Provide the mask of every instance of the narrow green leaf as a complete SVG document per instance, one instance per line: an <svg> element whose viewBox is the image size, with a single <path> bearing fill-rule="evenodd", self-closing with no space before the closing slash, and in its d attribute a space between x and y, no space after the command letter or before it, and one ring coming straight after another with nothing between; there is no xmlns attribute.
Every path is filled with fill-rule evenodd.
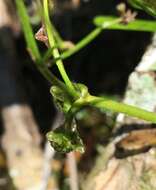
<svg viewBox="0 0 156 190"><path fill-rule="evenodd" d="M41 56L35 39L31 24L30 23L29 17L27 13L27 11L24 4L23 0L16 0L16 4L19 17L22 27L26 41L27 45L27 47L30 53L35 61L39 61L41 58Z"/></svg>
<svg viewBox="0 0 156 190"><path fill-rule="evenodd" d="M117 19L117 17L109 16L98 16L94 18L94 24L98 27L104 27L105 29L115 30L121 30L138 31L151 32L155 32L156 30L156 23L155 21L147 20L138 20L138 19L133 21L128 24L117 23L113 25L111 25L106 28L105 27L105 24L106 26L109 22L113 22L112 21Z"/></svg>
<svg viewBox="0 0 156 190"><path fill-rule="evenodd" d="M141 9L152 15L156 17L156 0L128 0L129 3L136 8Z"/></svg>

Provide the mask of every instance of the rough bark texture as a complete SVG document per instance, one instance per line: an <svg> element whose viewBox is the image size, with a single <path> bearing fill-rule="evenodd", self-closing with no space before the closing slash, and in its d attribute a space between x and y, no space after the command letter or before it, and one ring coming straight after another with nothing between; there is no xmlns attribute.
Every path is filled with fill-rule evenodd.
<svg viewBox="0 0 156 190"><path fill-rule="evenodd" d="M84 181L82 189L99 190L146 190L152 190L156 189L156 149L154 148L155 140L154 136L156 131L155 126L140 120L132 118L119 114L117 118L117 124L114 130L114 135L110 142L103 150L103 151L96 161L95 166L87 177L88 178ZM143 57L140 63L133 73L129 77L128 85L124 100L122 100L126 103L147 109L150 111L156 111L156 103L155 99L156 91L156 86L155 79L156 75L152 68L155 68L156 58L156 35L155 35L152 43ZM145 139L144 141L142 137Z"/></svg>

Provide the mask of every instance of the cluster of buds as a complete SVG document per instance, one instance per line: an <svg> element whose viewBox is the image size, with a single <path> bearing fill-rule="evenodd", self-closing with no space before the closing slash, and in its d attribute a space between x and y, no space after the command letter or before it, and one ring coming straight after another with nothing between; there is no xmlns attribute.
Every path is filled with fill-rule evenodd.
<svg viewBox="0 0 156 190"><path fill-rule="evenodd" d="M121 3L117 5L117 10L119 14L122 19L122 23L124 24L128 24L129 22L134 21L137 15L137 12L133 12L129 9L127 9L125 3Z"/></svg>

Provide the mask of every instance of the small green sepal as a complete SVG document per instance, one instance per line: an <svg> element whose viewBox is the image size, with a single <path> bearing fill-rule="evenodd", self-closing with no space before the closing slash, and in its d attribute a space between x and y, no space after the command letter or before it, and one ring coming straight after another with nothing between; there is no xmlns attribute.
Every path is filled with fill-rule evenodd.
<svg viewBox="0 0 156 190"><path fill-rule="evenodd" d="M85 150L83 142L79 135L79 134L75 127L68 128L63 125L63 126L60 127L54 130L47 133L47 138L51 145L57 152L64 153L68 153L72 151L77 151L83 153L84 153Z"/></svg>
<svg viewBox="0 0 156 190"><path fill-rule="evenodd" d="M66 129L59 128L55 130L47 133L47 138L51 145L57 152L64 153L68 153L72 151L77 151L83 153L84 153L84 146L82 140L76 132L68 131L64 130Z"/></svg>

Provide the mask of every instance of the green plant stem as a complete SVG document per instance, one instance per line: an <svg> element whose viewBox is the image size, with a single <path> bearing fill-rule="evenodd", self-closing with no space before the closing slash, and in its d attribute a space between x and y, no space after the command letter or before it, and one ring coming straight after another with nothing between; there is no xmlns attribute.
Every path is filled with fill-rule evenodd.
<svg viewBox="0 0 156 190"><path fill-rule="evenodd" d="M99 109L105 109L119 113L122 113L127 115L130 116L145 120L151 122L156 123L156 114L152 112L148 111L145 110L134 106L122 103L117 102L106 98L103 98L90 95L86 95L88 96L84 98L85 99L81 98L76 101L75 102L71 108L68 113L68 117L71 118L82 108L85 106L91 106L95 107Z"/></svg>
<svg viewBox="0 0 156 190"><path fill-rule="evenodd" d="M137 107L114 101L102 98L93 96L87 96L89 97L85 100L87 104L93 106L97 108L103 109L108 109L112 111L126 114L130 116L135 117L148 121L155 123L156 123L156 114L149 111L143 110L145 109L137 108Z"/></svg>
<svg viewBox="0 0 156 190"><path fill-rule="evenodd" d="M66 72L62 61L60 58L60 55L58 49L56 48L54 35L53 35L51 23L49 15L49 13L48 0L43 0L44 13L44 17L45 27L46 28L49 41L50 46L52 49L52 54L54 58L55 60L56 58L56 64L63 79L68 89L69 94L76 98L78 95L78 94L75 89Z"/></svg>
<svg viewBox="0 0 156 190"><path fill-rule="evenodd" d="M46 62L50 60L48 59L52 57L51 51L52 53L52 48L48 48L44 54L43 55L42 61L45 63Z"/></svg>
<svg viewBox="0 0 156 190"><path fill-rule="evenodd" d="M102 28L98 27L99 28L95 28L91 33L84 37L84 39L83 39L75 45L76 46L68 50L63 53L62 52L61 59L63 60L78 52L80 50L87 45L92 41L102 32Z"/></svg>
<svg viewBox="0 0 156 190"><path fill-rule="evenodd" d="M52 31L56 40L57 44L57 46L61 47L64 41L63 40L58 32L56 28L51 21L51 25ZM40 17L42 21L43 24L44 13L44 10L42 6L42 4L40 0L36 0L37 2L37 6Z"/></svg>
<svg viewBox="0 0 156 190"><path fill-rule="evenodd" d="M116 18L118 19L109 22L105 22L107 23L101 27L97 27L91 32L86 36L71 49L68 50L63 53L62 52L61 59L63 60L71 56L79 51L86 46L92 41L105 29L111 26L120 22L121 22L122 19L120 18Z"/></svg>
<svg viewBox="0 0 156 190"><path fill-rule="evenodd" d="M52 85L56 85L60 87L66 91L67 91L67 89L64 83L62 82L53 74L51 72L45 65L40 65L36 63L35 64L36 66L40 72L45 78L45 79L51 83Z"/></svg>
<svg viewBox="0 0 156 190"><path fill-rule="evenodd" d="M29 17L26 10L23 0L16 0L17 11L18 11L19 16L23 31L26 41L27 46L34 60L36 66L42 75L51 83L55 85L57 85L64 89L65 89L65 87L64 83L63 83L55 77L56 76L52 74L49 69L45 66L41 60L41 55L35 39L34 36L34 35L30 22Z"/></svg>
<svg viewBox="0 0 156 190"><path fill-rule="evenodd" d="M122 103L120 103L110 100L103 98L98 97L89 95L84 98L79 97L79 93L77 92L76 91L68 77L65 71L63 64L61 60L57 60L57 64L61 74L64 79L66 83L66 85L56 78L50 71L42 62L41 56L37 45L34 36L25 7L23 0L16 0L16 3L18 12L21 22L23 30L27 44L27 46L33 57L35 61L35 63L38 69L45 78L50 82L56 85L57 85L70 94L74 98L78 98L71 109L70 112L73 113L77 112L79 109L86 105L94 106L94 107L102 109L109 109L109 110L122 113L148 121L155 123L156 123L156 114L153 113L139 108ZM55 40L52 32L51 31L49 15L48 10L48 1L46 0L44 2L45 11L46 27L54 58L59 58L60 56L58 51L55 47ZM87 37L87 40L85 39L81 41L78 49L83 47L84 46L92 40L101 32L101 28L97 28L94 32L89 35L91 37ZM106 27L110 24L114 24L112 23L106 23ZM115 21L115 22L119 22L119 19Z"/></svg>
<svg viewBox="0 0 156 190"><path fill-rule="evenodd" d="M68 50L67 50L60 55L60 57L56 58L55 61L57 61L57 59L61 59L64 60L68 58L79 51L86 46L91 42L105 29L111 27L111 26L121 22L121 18L119 18L109 21L107 21L103 26L99 26L97 27L86 36L80 41L72 48ZM48 53L45 57L44 60L46 60L50 58L52 56Z"/></svg>
<svg viewBox="0 0 156 190"><path fill-rule="evenodd" d="M35 40L34 41L34 36L32 28L30 24L29 17L27 14L23 0L16 0L16 4L18 13L21 23L23 31L25 35L25 39L27 44L27 47L34 60L34 61L38 61L38 64L41 57L41 56Z"/></svg>

